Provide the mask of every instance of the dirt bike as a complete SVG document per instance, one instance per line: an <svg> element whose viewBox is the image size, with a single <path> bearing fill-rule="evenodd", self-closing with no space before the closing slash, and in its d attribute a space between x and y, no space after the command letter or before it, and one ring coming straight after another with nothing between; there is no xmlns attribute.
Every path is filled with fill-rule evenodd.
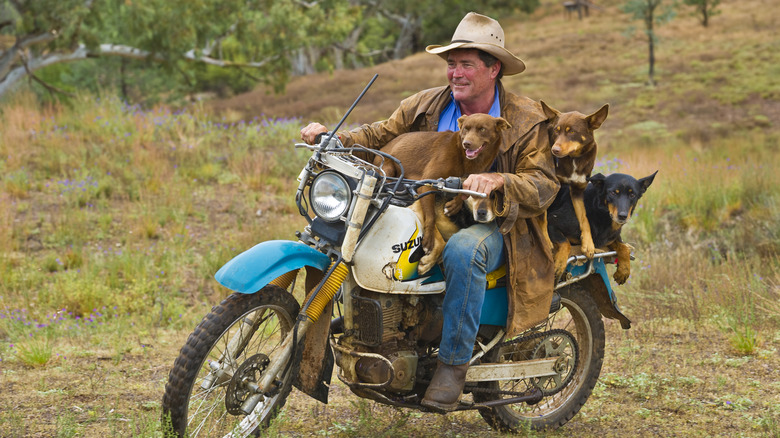
<svg viewBox="0 0 780 438"><path fill-rule="evenodd" d="M419 404L435 369L442 324L441 306L446 286L440 266L420 275L416 268L421 255L422 222L408 206L420 198L420 188L425 187L425 195L440 193L485 196L462 189L458 178L419 181L387 177L371 162L377 153L387 160L395 159L379 151L341 145L335 133L374 80L375 76L335 129L315 145L297 144L313 153L300 175L295 200L308 225L297 234L298 241L265 241L233 258L215 274L217 281L234 292L207 314L186 341L170 372L163 400L163 416L165 435L242 437L259 433L276 416L294 387L326 404L334 365L338 366L337 376L355 395L389 405L427 411ZM625 330L631 324L617 306L605 266L616 253L598 253L591 261L580 255L570 258L565 277L556 285L548 320L514 338L506 338L504 328L507 317L507 292L501 270L489 274L477 340L467 373L465 390L456 410L476 409L494 430L557 429L573 417L587 400L599 377L604 355L605 333L602 316L619 320ZM293 295L307 293L300 303Z"/></svg>

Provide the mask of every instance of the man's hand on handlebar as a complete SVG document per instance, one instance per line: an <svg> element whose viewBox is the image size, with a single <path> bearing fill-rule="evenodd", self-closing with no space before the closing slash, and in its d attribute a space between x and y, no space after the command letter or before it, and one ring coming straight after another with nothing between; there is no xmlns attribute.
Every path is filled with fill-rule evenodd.
<svg viewBox="0 0 780 438"><path fill-rule="evenodd" d="M319 123L313 122L301 129L301 139L306 143L312 145L316 143L316 139L317 135L322 134L328 132L328 129L323 125Z"/></svg>
<svg viewBox="0 0 780 438"><path fill-rule="evenodd" d="M497 173L482 173L480 174L472 174L467 177L463 183L463 189L469 190L482 193L489 195L494 191L503 191L504 181L503 176ZM464 199L468 196L462 195L463 199Z"/></svg>

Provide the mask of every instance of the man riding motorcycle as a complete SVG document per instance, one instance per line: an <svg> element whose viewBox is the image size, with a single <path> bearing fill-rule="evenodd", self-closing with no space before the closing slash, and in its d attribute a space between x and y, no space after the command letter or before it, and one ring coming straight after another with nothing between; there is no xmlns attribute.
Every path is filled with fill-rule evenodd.
<svg viewBox="0 0 780 438"><path fill-rule="evenodd" d="M493 200L498 218L495 223L477 224L454 234L445 247L443 260L447 287L443 305L444 318L437 369L421 404L435 411L444 412L453 410L464 387L466 373L477 333L486 283L486 274L507 262L508 314L506 328L508 338L514 336L544 320L548 314L553 293L553 261L542 224L543 214L554 199L559 187L555 174L545 116L538 102L506 91L501 82L502 76L521 73L525 68L524 62L504 48L504 31L496 20L473 12L466 15L455 30L450 44L445 46L430 45L425 50L446 60L449 85L422 91L404 100L389 119L338 133L345 147L356 144L377 149L404 132L457 130L457 117L477 113L487 113L508 120L512 128L504 132L501 148L491 173L470 175L463 183L463 189L489 194ZM326 127L313 122L301 130L302 139L312 145L317 135L328 131Z"/></svg>

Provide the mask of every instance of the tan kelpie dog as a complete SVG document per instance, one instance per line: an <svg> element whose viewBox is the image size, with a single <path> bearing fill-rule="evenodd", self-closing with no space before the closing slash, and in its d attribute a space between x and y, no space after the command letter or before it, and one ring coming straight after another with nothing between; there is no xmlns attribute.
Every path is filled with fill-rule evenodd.
<svg viewBox="0 0 780 438"><path fill-rule="evenodd" d="M594 166L597 153L597 145L593 136L594 131L600 127L607 117L609 105L605 104L597 111L589 116L576 111L562 113L550 107L545 102L540 101L545 114L551 122L550 131L552 146L551 151L556 161L556 175L560 183L570 185L571 199L581 232L581 251L589 260L593 257L595 250L592 236L583 201L583 194ZM556 271L556 276L562 273Z"/></svg>
<svg viewBox="0 0 780 438"><path fill-rule="evenodd" d="M404 177L411 179L435 179L453 176L460 177L488 171L498 155L502 131L512 127L504 118L495 118L486 114L474 114L458 118L459 132L446 131L442 132L425 131L405 133L397 137L380 149L390 154L400 161L404 170ZM418 266L418 272L424 273L437 262L443 249L444 242L436 227L436 219L435 196L429 195L420 199L417 212L423 224L423 240L422 245L426 255ZM400 173L393 162L386 159L382 165L387 176L399 176ZM452 212L459 210L462 201L459 196L452 201L448 202L446 208ZM418 190L421 194L431 189L423 187ZM378 166L381 161L381 156L374 161Z"/></svg>

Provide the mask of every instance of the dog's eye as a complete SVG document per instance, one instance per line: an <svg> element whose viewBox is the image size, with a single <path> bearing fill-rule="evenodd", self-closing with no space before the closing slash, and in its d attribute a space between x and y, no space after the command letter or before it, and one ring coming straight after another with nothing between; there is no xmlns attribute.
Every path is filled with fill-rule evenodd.
<svg viewBox="0 0 780 438"><path fill-rule="evenodd" d="M484 128L485 127L479 129L480 134L481 133L483 133L487 130Z"/></svg>
<svg viewBox="0 0 780 438"><path fill-rule="evenodd" d="M566 130L567 133L571 131L571 128L569 127L567 127Z"/></svg>
<svg viewBox="0 0 780 438"><path fill-rule="evenodd" d="M555 127L555 131L558 132L560 132L561 129L560 126L556 126L558 127Z"/></svg>

